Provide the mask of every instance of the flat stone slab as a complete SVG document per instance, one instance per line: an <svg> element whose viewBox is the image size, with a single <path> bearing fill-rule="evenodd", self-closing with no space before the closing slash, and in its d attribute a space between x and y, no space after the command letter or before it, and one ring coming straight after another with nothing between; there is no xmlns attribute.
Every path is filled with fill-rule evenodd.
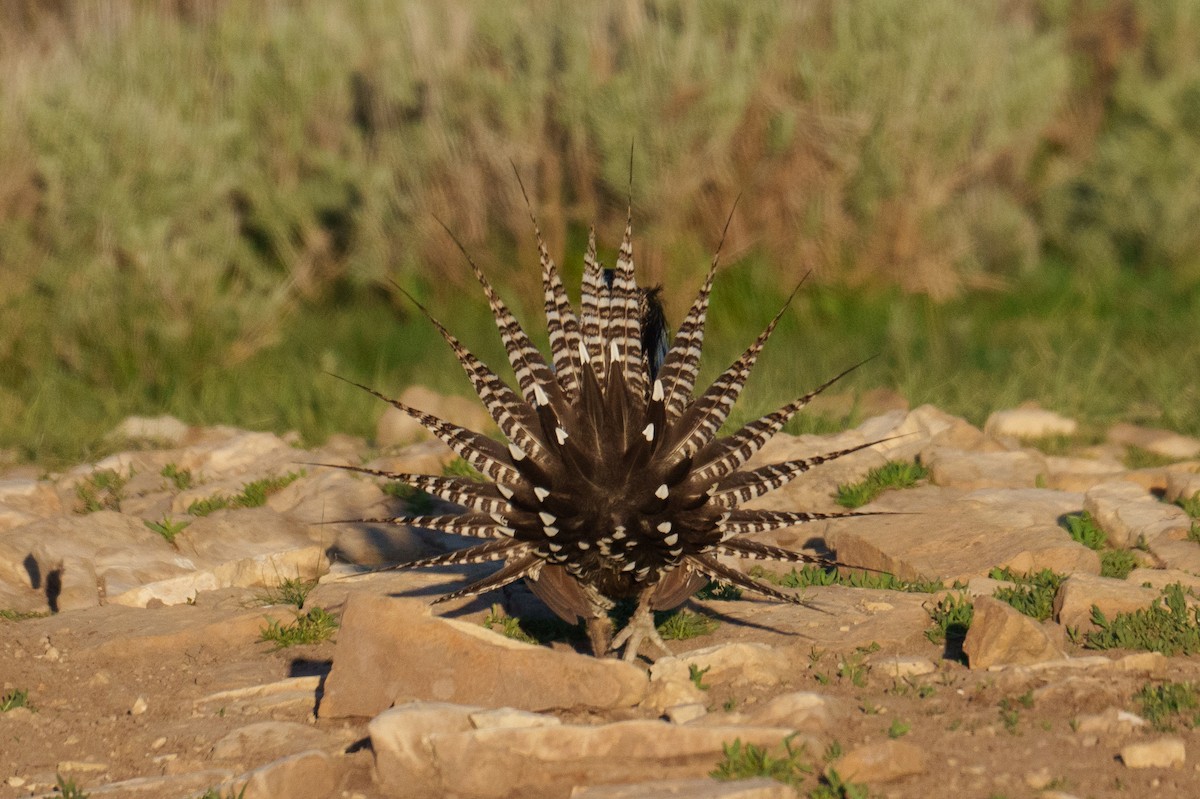
<svg viewBox="0 0 1200 799"><path fill-rule="evenodd" d="M634 706L644 697L649 685L644 670L618 660L602 659L525 644L499 635L477 624L432 616L425 601L355 593L347 599L319 715L324 718L374 715L395 704L422 700L539 711L554 708L612 708Z"/></svg>
<svg viewBox="0 0 1200 799"><path fill-rule="evenodd" d="M1083 495L1043 489L985 489L963 494L933 486L887 493L865 509L895 512L899 515L857 519L834 520L825 524L824 538L842 563L891 573L903 579L968 580L986 575L993 568L1006 566L1020 573L1048 568L1061 573L1100 573L1098 554L1075 542L1059 522L1064 515L1081 510Z"/></svg>
<svg viewBox="0 0 1200 799"><path fill-rule="evenodd" d="M787 727L674 725L663 721L635 720L595 725L541 725L476 728L470 718L478 709L456 705L419 703L389 710L370 721L369 730L380 782L389 790L416 796L455 796L464 799L497 799L509 796L536 797L568 797L574 787L645 780L700 778L706 775L722 757L724 745L736 739L776 751L793 731Z"/></svg>

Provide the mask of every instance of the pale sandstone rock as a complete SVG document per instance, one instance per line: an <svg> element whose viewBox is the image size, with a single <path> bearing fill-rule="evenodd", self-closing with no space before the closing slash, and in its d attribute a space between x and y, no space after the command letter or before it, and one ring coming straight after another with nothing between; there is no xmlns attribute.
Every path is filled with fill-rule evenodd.
<svg viewBox="0 0 1200 799"><path fill-rule="evenodd" d="M293 713L310 714L316 703L321 677L313 676L286 679L270 683L249 686L217 692L198 699L194 703L196 710L215 714L222 707L231 713L252 714L267 712L274 713Z"/></svg>
<svg viewBox="0 0 1200 799"><path fill-rule="evenodd" d="M375 479L358 473L316 466L307 466L308 473L267 498L267 507L309 524L315 524L350 518L374 518L386 514L394 501L385 494Z"/></svg>
<svg viewBox="0 0 1200 799"><path fill-rule="evenodd" d="M785 653L764 644L734 643L694 650L679 656L662 658L653 664L650 672L652 681L689 679L691 668L706 669L703 681L707 684L729 683L737 687L751 685L769 686L777 684L798 670Z"/></svg>
<svg viewBox="0 0 1200 799"><path fill-rule="evenodd" d="M970 490L993 488L1034 488L1039 486L1039 481L1044 481L1049 471L1045 456L1033 450L1020 450L1005 452L979 452L958 450L940 446L928 448L921 453L921 461L929 469L933 483L940 486Z"/></svg>
<svg viewBox="0 0 1200 799"><path fill-rule="evenodd" d="M432 617L428 605L423 600L408 600L353 593L347 600L320 711L321 717L372 716L393 705L418 699L539 711L552 708L607 708L632 706L644 698L648 685L645 673L634 665L519 643L471 623Z"/></svg>
<svg viewBox="0 0 1200 799"><path fill-rule="evenodd" d="M910 412L894 411L866 420L858 427L833 436L806 435L795 437L784 434L773 437L749 463L754 466L813 456L853 447L875 441L880 443L825 464L779 490L753 500L747 507L793 511L797 507L822 511L844 510L833 501L838 485L860 480L873 468L881 466L890 460L911 461L930 444L961 446L1000 446L963 420L945 413L927 404Z"/></svg>
<svg viewBox="0 0 1200 799"><path fill-rule="evenodd" d="M46 481L31 479L12 478L0 480L0 509L21 513L36 517L44 517L64 513L65 509L52 484ZM3 525L0 530L5 529Z"/></svg>
<svg viewBox="0 0 1200 799"><path fill-rule="evenodd" d="M441 474L444 467L458 457L448 446L439 440L431 440L410 445L393 455L374 459L365 464L368 468L399 473L430 474Z"/></svg>
<svg viewBox="0 0 1200 799"><path fill-rule="evenodd" d="M188 436L190 428L187 424L170 415L161 415L156 417L128 416L105 437L109 439L152 442L175 446L181 445Z"/></svg>
<svg viewBox="0 0 1200 799"><path fill-rule="evenodd" d="M900 656L895 655L878 658L871 658L870 662L873 670L890 677L899 678L929 674L937 670L937 665L927 658L915 656Z"/></svg>
<svg viewBox="0 0 1200 799"><path fill-rule="evenodd" d="M788 727L805 732L818 733L835 731L837 725L848 718L850 711L844 703L835 698L812 692L792 692L773 697L762 705L749 711L728 715L728 722L745 723L758 726Z"/></svg>
<svg viewBox="0 0 1200 799"><path fill-rule="evenodd" d="M1061 573L1100 572L1098 554L1073 541L1058 521L1061 516L1081 508L1081 495L1040 489L986 489L965 494L931 486L888 493L867 506L867 510L894 511L904 515L837 520L821 525L810 525L810 535L822 535L841 562L891 573L904 579L970 580L987 575L992 568L1008 566L1017 572L1039 571L1045 567Z"/></svg>
<svg viewBox="0 0 1200 799"><path fill-rule="evenodd" d="M1091 619L1093 606L1098 607L1110 620L1119 613L1130 612L1150 606L1160 595L1159 591L1143 587L1130 581L1107 578L1089 574L1080 573L1069 576L1061 585L1055 597L1053 607L1056 620L1065 627L1074 627L1083 631L1094 629Z"/></svg>
<svg viewBox="0 0 1200 799"><path fill-rule="evenodd" d="M1126 446L1134 446L1165 457L1183 460L1200 456L1200 440L1171 431L1137 426L1125 423L1118 423L1109 430L1106 437L1110 442Z"/></svg>
<svg viewBox="0 0 1200 799"><path fill-rule="evenodd" d="M1200 496L1200 473L1185 471L1168 470L1167 483L1163 499L1169 502L1185 500Z"/></svg>
<svg viewBox="0 0 1200 799"><path fill-rule="evenodd" d="M494 422L480 402L466 397L441 395L421 386L414 386L405 390L399 397L399 401L409 406L434 415L458 425L476 431L487 432L494 427ZM433 437L417 420L389 404L383 412L376 426L376 445L382 447L395 446Z"/></svg>
<svg viewBox="0 0 1200 799"><path fill-rule="evenodd" d="M310 725L284 721L263 721L244 726L232 731L213 744L210 754L213 759L243 761L255 758L259 762L272 757L301 750L322 748L330 744L330 738L326 733Z"/></svg>
<svg viewBox="0 0 1200 799"><path fill-rule="evenodd" d="M114 657L133 648L143 655L158 653L164 658L183 657L188 650L201 647L217 649L254 645L267 621L261 609L245 609L235 604L230 607L210 607L186 605L159 608L152 611L112 605L90 610L97 631L94 637L84 639L81 650L94 650L99 656Z"/></svg>
<svg viewBox="0 0 1200 799"><path fill-rule="evenodd" d="M707 715L707 709L704 703L700 702L690 702L665 708L664 714L669 721L674 724L683 724L695 721L704 717Z"/></svg>
<svg viewBox="0 0 1200 799"><path fill-rule="evenodd" d="M282 796L291 799L326 799L334 795L341 776L342 766L338 759L322 751L310 750L285 757L256 769L234 780L235 794L247 799L277 799Z"/></svg>
<svg viewBox="0 0 1200 799"><path fill-rule="evenodd" d="M519 728L541 726L557 726L562 723L557 717L504 707L499 708L473 711L467 716L473 729Z"/></svg>
<svg viewBox="0 0 1200 799"><path fill-rule="evenodd" d="M1155 561L1166 570L1175 570L1187 572L1194 574L1200 574L1200 547L1195 542L1188 540L1179 540L1166 536L1161 536L1149 544L1150 553Z"/></svg>
<svg viewBox="0 0 1200 799"><path fill-rule="evenodd" d="M1175 539L1185 537L1191 522L1181 508L1161 502L1135 484L1124 481L1112 481L1096 485L1085 494L1083 509L1091 515L1108 537L1110 544L1115 547L1128 547L1142 540L1152 545L1160 536Z"/></svg>
<svg viewBox="0 0 1200 799"><path fill-rule="evenodd" d="M416 702L396 707L377 715L368 726L379 782L385 787L415 796L457 795L462 797L537 796L566 796L569 788L597 783L620 783L649 778L701 776L721 757L722 743L739 736L745 742L774 748L791 732L785 728L739 727L694 728L651 721L634 721L592 726L563 725L547 727L526 715L532 725L474 730L470 720L480 708L443 703Z"/></svg>
<svg viewBox="0 0 1200 799"><path fill-rule="evenodd" d="M1081 715L1076 718L1073 725L1074 732L1080 736L1092 735L1101 736L1127 736L1136 730L1146 726L1147 722L1137 715L1116 707L1110 707L1100 713Z"/></svg>
<svg viewBox="0 0 1200 799"><path fill-rule="evenodd" d="M1186 750L1184 740L1176 737L1165 737L1152 742L1127 744L1120 751L1120 757L1125 766L1129 768L1182 768L1186 761Z"/></svg>
<svg viewBox="0 0 1200 799"><path fill-rule="evenodd" d="M876 783L893 781L905 777L923 773L926 768L925 751L919 747L906 741L890 740L885 742L864 745L856 748L839 758L827 768L827 773L834 769L842 779L848 781Z"/></svg>
<svg viewBox="0 0 1200 799"><path fill-rule="evenodd" d="M1105 458L1046 456L1045 460L1048 471L1046 487L1061 491L1074 492L1085 492L1097 484L1123 478L1125 467L1119 461Z"/></svg>
<svg viewBox="0 0 1200 799"><path fill-rule="evenodd" d="M1186 589L1191 589L1200 596L1200 575L1177 569L1140 567L1133 570L1125 580L1132 585L1152 588L1159 592L1168 585L1179 583Z"/></svg>
<svg viewBox="0 0 1200 799"><path fill-rule="evenodd" d="M1033 439L1059 435L1066 436L1074 435L1078 428L1078 421L1034 405L996 411L989 416L984 426L984 432L996 436L1006 436L1022 439Z"/></svg>
<svg viewBox="0 0 1200 799"><path fill-rule="evenodd" d="M721 782L703 779L656 781L640 783L575 787L570 794L570 799L657 799L661 797L682 797L688 799L794 799L796 792L787 785L765 778Z"/></svg>
<svg viewBox="0 0 1200 799"><path fill-rule="evenodd" d="M963 645L971 669L983 669L998 665L1022 665L1066 658L1061 645L1050 637L1045 627L1002 601L987 597L979 597L974 602L974 616Z"/></svg>
<svg viewBox="0 0 1200 799"><path fill-rule="evenodd" d="M227 478L235 474L251 472L260 476L267 474L282 473L295 469L294 463L299 453L284 439L271 433L251 432L243 432L214 446L194 449L199 461L194 470L202 480Z"/></svg>
<svg viewBox="0 0 1200 799"><path fill-rule="evenodd" d="M161 537L147 528L141 520L112 511L99 511L92 514L61 516L40 520L0 535L0 580L57 597L55 601L59 610L78 609L95 606L100 600L98 585L108 590L106 582L121 582L122 578L130 584L177 576L193 568L193 563L165 544ZM123 582L117 590L127 590Z"/></svg>

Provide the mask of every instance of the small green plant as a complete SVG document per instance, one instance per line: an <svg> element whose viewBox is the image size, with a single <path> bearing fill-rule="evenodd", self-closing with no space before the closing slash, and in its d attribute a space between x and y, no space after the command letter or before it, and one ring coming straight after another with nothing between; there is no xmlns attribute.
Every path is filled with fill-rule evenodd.
<svg viewBox="0 0 1200 799"><path fill-rule="evenodd" d="M865 479L858 483L841 485L837 489L836 500L838 504L851 509L860 507L870 502L885 490L906 488L915 486L917 482L928 477L928 470L916 462L890 461L882 466L870 470Z"/></svg>
<svg viewBox="0 0 1200 799"><path fill-rule="evenodd" d="M126 476L112 469L97 469L76 485L75 491L80 503L77 513L90 513L102 510L110 510L119 511L124 487L134 475L132 468Z"/></svg>
<svg viewBox="0 0 1200 799"><path fill-rule="evenodd" d="M949 648L960 648L970 626L973 615L973 605L965 593L954 593L946 596L928 611L935 626L925 632L927 639L934 644L944 643Z"/></svg>
<svg viewBox="0 0 1200 799"><path fill-rule="evenodd" d="M537 640L523 630L518 619L508 616L500 604L493 604L481 624L488 629L495 631L509 638L531 644L538 644Z"/></svg>
<svg viewBox="0 0 1200 799"><path fill-rule="evenodd" d="M338 626L337 619L322 608L314 607L305 614L298 615L293 622L283 624L277 620L270 620L267 626L260 632L260 640L275 643L275 648L280 649L298 645L310 645L319 643L330 638Z"/></svg>
<svg viewBox="0 0 1200 799"><path fill-rule="evenodd" d="M1140 562L1129 550L1119 549L1107 549L1107 536L1088 511L1077 514L1069 514L1065 520L1065 525L1072 539L1092 549L1100 552L1101 566L1101 576L1119 579L1125 579Z"/></svg>
<svg viewBox="0 0 1200 799"><path fill-rule="evenodd" d="M1140 565L1138 558L1130 550L1116 549L1101 552L1101 576L1125 580L1132 571Z"/></svg>
<svg viewBox="0 0 1200 799"><path fill-rule="evenodd" d="M168 480L174 485L177 490L185 490L191 487L193 483L193 476L191 471L186 469L181 469L174 463L167 463L161 471L160 475Z"/></svg>
<svg viewBox="0 0 1200 799"><path fill-rule="evenodd" d="M319 584L316 579L297 577L281 579L278 584L255 596L255 601L262 605L278 605L282 604L295 606L298 610L302 610L309 594Z"/></svg>
<svg viewBox="0 0 1200 799"><path fill-rule="evenodd" d="M1130 445L1126 447L1126 452L1123 461L1127 468L1132 470L1165 466L1177 462L1177 458L1161 455L1139 447Z"/></svg>
<svg viewBox="0 0 1200 799"><path fill-rule="evenodd" d="M1092 621L1098 628L1086 634L1085 644L1088 648L1099 649L1119 648L1157 651L1169 656L1200 653L1200 608L1192 610L1187 607L1184 589L1177 583L1165 587L1160 598L1148 608L1139 609L1131 613L1120 613L1110 621L1096 605L1092 609Z"/></svg>
<svg viewBox="0 0 1200 799"><path fill-rule="evenodd" d="M889 727L887 733L889 738L897 739L908 733L911 729L911 725L904 722L899 719L894 719Z"/></svg>
<svg viewBox="0 0 1200 799"><path fill-rule="evenodd" d="M932 593L946 589L942 581L906 581L887 573L856 571L843 572L840 568L809 564L799 569L793 568L789 573L781 575L766 571L759 567L752 568L750 574L764 579L782 587L793 588L804 588L816 586L842 585L847 587L898 591L917 593Z"/></svg>
<svg viewBox="0 0 1200 799"><path fill-rule="evenodd" d="M1005 698L999 704L999 712L1001 720L1005 729L1009 734L1016 735L1018 731L1018 726L1020 718L1020 712L1012 700Z"/></svg>
<svg viewBox="0 0 1200 799"><path fill-rule="evenodd" d="M1100 550L1107 544L1107 535L1099 526L1089 512L1084 511L1078 514L1069 514L1065 519L1065 525L1072 539L1093 550Z"/></svg>
<svg viewBox="0 0 1200 799"><path fill-rule="evenodd" d="M1189 498L1180 498L1175 503L1180 507L1193 519L1200 519L1200 492L1197 492Z"/></svg>
<svg viewBox="0 0 1200 799"><path fill-rule="evenodd" d="M1022 613L1039 620L1046 620L1052 615L1054 597L1066 576L1046 569L1033 574L1016 574L1006 567L1002 569L994 569L988 574L992 579L1010 581L1018 584L1012 587L1000 587L994 593L994 597L1009 604Z"/></svg>
<svg viewBox="0 0 1200 799"><path fill-rule="evenodd" d="M860 648L852 654L845 656L838 664L837 674L840 679L847 680L857 687L865 687L870 668L864 663L866 650Z"/></svg>
<svg viewBox="0 0 1200 799"><path fill-rule="evenodd" d="M408 512L414 515L423 515L429 513L434 508L435 497L400 481L391 481L384 484L382 490L387 494L405 502Z"/></svg>
<svg viewBox="0 0 1200 799"><path fill-rule="evenodd" d="M16 622L36 618L46 617L50 613L43 611L18 611L10 609L0 609L0 619L7 621Z"/></svg>
<svg viewBox="0 0 1200 799"><path fill-rule="evenodd" d="M717 629L720 623L715 619L709 616L687 610L680 610L671 614L664 620L657 624L657 631L663 640L682 640L709 635Z"/></svg>
<svg viewBox="0 0 1200 799"><path fill-rule="evenodd" d="M30 708L28 691L24 689L15 689L15 688L0 696L0 712L7 712L19 708Z"/></svg>
<svg viewBox="0 0 1200 799"><path fill-rule="evenodd" d="M443 467L443 475L463 477L479 482L487 481L485 476L464 459L460 457L457 457Z"/></svg>
<svg viewBox="0 0 1200 799"><path fill-rule="evenodd" d="M723 759L709 775L715 779L725 781L765 777L794 786L813 773L813 767L801 761L805 747L794 748L791 735L782 741L785 752L782 757L772 756L767 749L753 744L744 744L738 739L723 745Z"/></svg>
<svg viewBox="0 0 1200 799"><path fill-rule="evenodd" d="M89 795L70 778L65 778L60 774L56 774L56 785L62 799L86 799Z"/></svg>
<svg viewBox="0 0 1200 799"><path fill-rule="evenodd" d="M1166 683L1158 685L1146 684L1134 695L1134 699L1141 705L1142 710L1141 715L1159 731L1168 731L1174 729L1173 723L1187 711L1196 711L1200 705L1200 691L1195 683L1186 682L1182 683ZM1196 726L1200 721L1200 715L1193 712L1187 726Z"/></svg>
<svg viewBox="0 0 1200 799"><path fill-rule="evenodd" d="M174 521L164 514L163 518L157 522L153 522L148 520L144 520L144 524L151 530L159 534L168 544L174 544L174 540L177 535L189 526L191 522L186 520Z"/></svg>
<svg viewBox="0 0 1200 799"><path fill-rule="evenodd" d="M742 597L742 589L732 584L721 581L710 581L707 585L698 592L695 596L700 599L729 600L740 600Z"/></svg>
<svg viewBox="0 0 1200 799"><path fill-rule="evenodd" d="M808 799L869 799L869 788L863 784L847 782L840 776L836 770L831 767L826 770L824 781L816 788L809 792Z"/></svg>
<svg viewBox="0 0 1200 799"><path fill-rule="evenodd" d="M216 495L195 501L189 506L186 512L194 516L206 516L218 510L229 508L233 509L261 507L265 504L269 496L277 492L305 474L303 470L299 473L291 472L281 476L264 478L245 484L241 492L233 496Z"/></svg>
<svg viewBox="0 0 1200 799"><path fill-rule="evenodd" d="M698 689L703 690L708 690L710 686L703 684L703 678L705 674L711 670L711 666L707 666L701 669L695 664L689 664L689 678Z"/></svg>

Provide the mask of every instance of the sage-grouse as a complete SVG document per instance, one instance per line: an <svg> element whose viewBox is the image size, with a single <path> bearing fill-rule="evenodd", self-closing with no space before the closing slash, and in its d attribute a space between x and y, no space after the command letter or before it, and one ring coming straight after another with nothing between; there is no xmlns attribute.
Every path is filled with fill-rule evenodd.
<svg viewBox="0 0 1200 799"><path fill-rule="evenodd" d="M614 270L605 269L596 258L594 230L585 253L579 314L574 310L534 219L540 258L551 359L545 360L470 256L466 257L488 300L518 385L515 391L421 307L451 347L483 403L509 442L504 444L364 388L413 417L486 477L485 483L465 477L394 473L346 467L396 480L466 508L464 513L356 521L397 523L483 539L481 544L393 568L503 561L503 566L486 578L440 597L437 601L478 594L522 579L549 608L571 624L583 617L595 656L624 648L625 660L635 660L643 640L665 649L654 627L652 611L675 608L712 580L724 581L782 601L803 603L718 561L719 554L802 562L827 562L750 539L746 535L831 517L866 515L740 509L742 503L779 488L812 467L863 447L751 469L741 469L756 451L831 381L725 437L718 436L782 310L751 346L703 392L694 395L707 311L720 251L669 348L656 289L640 289L635 280L629 221ZM636 598L636 609L627 626L614 637L609 611L623 598Z"/></svg>

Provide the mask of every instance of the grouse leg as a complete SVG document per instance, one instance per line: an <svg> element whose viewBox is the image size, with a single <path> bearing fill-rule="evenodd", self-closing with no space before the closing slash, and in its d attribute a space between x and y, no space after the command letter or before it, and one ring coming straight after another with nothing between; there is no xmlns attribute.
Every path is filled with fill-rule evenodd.
<svg viewBox="0 0 1200 799"><path fill-rule="evenodd" d="M658 586L650 584L639 595L636 610L625 627L615 637L612 642L612 648L614 652L624 644L623 660L631 663L636 661L639 649L643 642L649 642L668 656L674 655L657 632L651 607L651 600Z"/></svg>

